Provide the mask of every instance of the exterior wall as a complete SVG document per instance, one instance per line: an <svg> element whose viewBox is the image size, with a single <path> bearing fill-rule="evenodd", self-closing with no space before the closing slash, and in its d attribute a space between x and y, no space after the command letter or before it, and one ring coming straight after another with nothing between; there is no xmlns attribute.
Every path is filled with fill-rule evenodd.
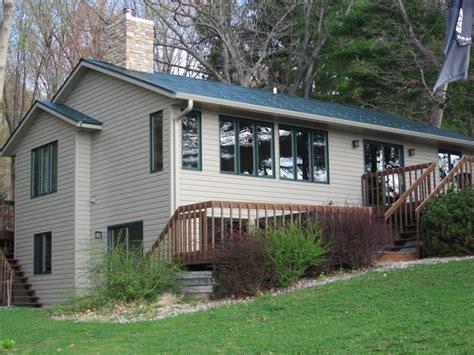
<svg viewBox="0 0 474 355"><path fill-rule="evenodd" d="M59 303L74 292L74 258L75 244L74 240L75 228L74 218L75 202L75 157L76 131L74 127L46 113L42 113L34 122L16 150L16 192L15 256L19 261L43 304ZM31 156L31 149L54 141L58 139L58 183L57 192L34 198L30 198ZM34 234L52 231L52 273L48 275L33 275L33 258Z"/></svg>
<svg viewBox="0 0 474 355"><path fill-rule="evenodd" d="M69 96L61 101L67 105L102 122L104 131L91 134L91 199L95 201L91 206L91 222L89 235L93 243L104 246L107 242L107 226L143 221L145 250L154 242L171 216L170 197L170 151L169 128L171 100L152 92L96 72L89 72L82 78ZM164 119L163 125L164 165L163 171L150 173L150 146L149 115L163 109ZM93 239L95 231L101 231L104 237L100 242Z"/></svg>
<svg viewBox="0 0 474 355"><path fill-rule="evenodd" d="M363 140L370 140L394 143L404 145L405 165L409 165L437 161L438 146L406 142L395 136L354 133L325 128L305 122L298 125L328 131L330 184L322 184L297 181L279 180L279 166L278 123L275 124L275 155L276 175L275 179L267 178L233 175L220 173L219 146L219 112L202 111L202 171L196 171L180 169L178 180L178 205L182 205L210 200L224 200L313 204L327 204L332 202L337 205L357 205L361 203L361 176L364 172ZM181 143L180 134L176 133L176 166L181 167ZM355 139L360 140L360 148L352 149L352 143ZM416 148L416 156L410 157L408 153L409 148ZM178 133L181 127L177 123L176 128Z"/></svg>
<svg viewBox="0 0 474 355"><path fill-rule="evenodd" d="M88 280L87 269L89 264L91 252L91 244L90 246L91 236L90 224L91 218L91 132L76 132L75 163L76 176L75 183L75 274L75 283L77 291L88 285Z"/></svg>

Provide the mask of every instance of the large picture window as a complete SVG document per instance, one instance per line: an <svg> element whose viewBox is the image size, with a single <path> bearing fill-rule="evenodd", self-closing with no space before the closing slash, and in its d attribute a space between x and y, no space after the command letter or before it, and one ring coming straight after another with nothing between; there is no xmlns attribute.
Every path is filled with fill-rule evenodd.
<svg viewBox="0 0 474 355"><path fill-rule="evenodd" d="M220 119L219 134L220 144L220 160L221 172L252 176L269 177L274 177L274 141L273 124L264 122L260 122L223 116Z"/></svg>
<svg viewBox="0 0 474 355"><path fill-rule="evenodd" d="M301 181L308 181L322 183L329 183L329 178L327 138L327 132L314 130L303 128L280 125L279 130L280 166L280 178Z"/></svg>
<svg viewBox="0 0 474 355"><path fill-rule="evenodd" d="M156 113L155 113L150 116L150 146L151 170L152 172L163 171L163 112L161 111Z"/></svg>
<svg viewBox="0 0 474 355"><path fill-rule="evenodd" d="M52 243L51 232L45 232L47 233L34 234L34 274L37 275L47 274L51 274L52 270Z"/></svg>
<svg viewBox="0 0 474 355"><path fill-rule="evenodd" d="M182 118L182 168L201 170L201 113L197 111L191 111L189 114Z"/></svg>
<svg viewBox="0 0 474 355"><path fill-rule="evenodd" d="M58 160L58 142L56 141L34 149L31 151L31 166L32 170L31 175L31 196L35 197L58 191L57 190Z"/></svg>

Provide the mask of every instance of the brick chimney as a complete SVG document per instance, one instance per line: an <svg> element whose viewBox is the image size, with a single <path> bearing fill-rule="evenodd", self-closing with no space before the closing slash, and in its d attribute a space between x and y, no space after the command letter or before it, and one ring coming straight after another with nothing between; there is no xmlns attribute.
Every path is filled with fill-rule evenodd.
<svg viewBox="0 0 474 355"><path fill-rule="evenodd" d="M131 70L152 73L154 72L154 25L153 21L148 20L132 16L132 9L125 8L121 19L116 23L110 26L107 30L108 43L109 47L105 56L106 61L121 67Z"/></svg>

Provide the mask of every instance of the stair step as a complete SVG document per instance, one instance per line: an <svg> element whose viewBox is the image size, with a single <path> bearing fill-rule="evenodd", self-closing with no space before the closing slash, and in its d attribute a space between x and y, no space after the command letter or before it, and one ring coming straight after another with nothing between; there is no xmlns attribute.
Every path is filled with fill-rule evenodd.
<svg viewBox="0 0 474 355"><path fill-rule="evenodd" d="M416 245L417 239L416 237L413 237L411 238L398 239L394 241L394 245L397 246L402 246L412 242L415 242Z"/></svg>

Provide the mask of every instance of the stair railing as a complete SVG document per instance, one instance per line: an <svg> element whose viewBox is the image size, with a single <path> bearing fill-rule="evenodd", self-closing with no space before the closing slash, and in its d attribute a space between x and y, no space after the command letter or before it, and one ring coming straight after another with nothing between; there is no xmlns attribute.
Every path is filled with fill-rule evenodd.
<svg viewBox="0 0 474 355"><path fill-rule="evenodd" d="M427 168L393 204L384 214L384 219L389 225L392 235L392 245L394 240L394 237L407 230L407 226L416 223L416 210L428 197L436 187L436 163L432 161ZM419 241L417 241L417 246L419 246Z"/></svg>
<svg viewBox="0 0 474 355"><path fill-rule="evenodd" d="M8 307L11 305L12 299L12 294L13 280L14 272L11 266L6 257L0 249L0 298L4 304Z"/></svg>
<svg viewBox="0 0 474 355"><path fill-rule="evenodd" d="M463 156L448 174L443 179L438 185L417 207L415 211L417 224L417 239L418 249L419 251L420 233L420 218L422 213L432 199L441 194L445 193L450 189L459 190L465 188L470 188L474 187L473 174L474 156Z"/></svg>

